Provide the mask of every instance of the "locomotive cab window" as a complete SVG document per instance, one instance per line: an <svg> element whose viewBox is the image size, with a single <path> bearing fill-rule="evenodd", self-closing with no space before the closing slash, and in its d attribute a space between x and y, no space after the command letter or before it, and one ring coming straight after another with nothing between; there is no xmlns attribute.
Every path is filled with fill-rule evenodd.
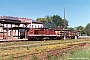
<svg viewBox="0 0 90 60"><path fill-rule="evenodd" d="M36 33L34 34L38 34L38 30L33 31Z"/></svg>

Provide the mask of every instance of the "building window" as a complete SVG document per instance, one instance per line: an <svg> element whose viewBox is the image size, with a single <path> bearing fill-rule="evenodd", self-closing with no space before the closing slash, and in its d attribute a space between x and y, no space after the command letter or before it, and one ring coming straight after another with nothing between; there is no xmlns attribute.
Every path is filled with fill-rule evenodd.
<svg viewBox="0 0 90 60"><path fill-rule="evenodd" d="M28 26L31 28L31 25Z"/></svg>
<svg viewBox="0 0 90 60"><path fill-rule="evenodd" d="M33 27L35 25L32 25L32 29Z"/></svg>
<svg viewBox="0 0 90 60"><path fill-rule="evenodd" d="M8 24L6 24L6 27L8 27Z"/></svg>
<svg viewBox="0 0 90 60"><path fill-rule="evenodd" d="M42 26L41 27L42 29Z"/></svg>
<svg viewBox="0 0 90 60"><path fill-rule="evenodd" d="M24 25L23 26L24 28Z"/></svg>
<svg viewBox="0 0 90 60"><path fill-rule="evenodd" d="M10 30L10 37L12 35Z"/></svg>
<svg viewBox="0 0 90 60"><path fill-rule="evenodd" d="M39 29L39 24L38 27Z"/></svg>
<svg viewBox="0 0 90 60"><path fill-rule="evenodd" d="M16 31L15 29L14 35L16 38Z"/></svg>
<svg viewBox="0 0 90 60"><path fill-rule="evenodd" d="M36 24L35 27L36 29Z"/></svg>

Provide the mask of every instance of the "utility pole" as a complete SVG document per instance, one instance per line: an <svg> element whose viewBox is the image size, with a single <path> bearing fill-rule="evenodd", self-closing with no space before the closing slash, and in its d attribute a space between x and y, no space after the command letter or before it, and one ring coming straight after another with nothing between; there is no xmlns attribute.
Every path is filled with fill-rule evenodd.
<svg viewBox="0 0 90 60"><path fill-rule="evenodd" d="M66 40L65 28L66 27L65 20L65 8L67 7L64 7L64 40Z"/></svg>

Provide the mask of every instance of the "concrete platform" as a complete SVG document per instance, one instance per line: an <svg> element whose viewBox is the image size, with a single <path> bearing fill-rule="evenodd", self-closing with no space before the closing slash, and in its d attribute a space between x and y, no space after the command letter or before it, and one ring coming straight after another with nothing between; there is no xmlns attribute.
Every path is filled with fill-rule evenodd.
<svg viewBox="0 0 90 60"><path fill-rule="evenodd" d="M4 42L15 41L27 41L29 39L0 39L0 42Z"/></svg>
<svg viewBox="0 0 90 60"><path fill-rule="evenodd" d="M90 36L80 36L77 38L82 39L90 39Z"/></svg>

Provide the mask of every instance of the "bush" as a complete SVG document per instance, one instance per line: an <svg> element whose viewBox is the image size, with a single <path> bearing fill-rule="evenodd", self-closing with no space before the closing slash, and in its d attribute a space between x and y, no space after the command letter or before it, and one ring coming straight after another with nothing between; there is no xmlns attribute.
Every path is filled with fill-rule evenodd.
<svg viewBox="0 0 90 60"><path fill-rule="evenodd" d="M36 55L32 55L32 60L37 60L37 56Z"/></svg>
<svg viewBox="0 0 90 60"><path fill-rule="evenodd" d="M51 55L49 54L47 54L47 60L51 60Z"/></svg>

